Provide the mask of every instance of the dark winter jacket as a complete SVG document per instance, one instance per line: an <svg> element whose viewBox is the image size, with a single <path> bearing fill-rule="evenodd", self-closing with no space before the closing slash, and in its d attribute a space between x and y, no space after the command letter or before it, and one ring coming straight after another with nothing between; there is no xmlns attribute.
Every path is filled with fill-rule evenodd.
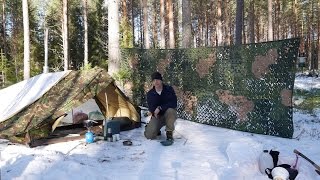
<svg viewBox="0 0 320 180"><path fill-rule="evenodd" d="M163 115L168 108L173 108L174 110L177 106L177 98L174 90L171 86L163 84L163 89L160 96L156 91L154 86L147 94L147 98L148 106L149 111L153 113L158 106L160 106L160 110L159 115Z"/></svg>

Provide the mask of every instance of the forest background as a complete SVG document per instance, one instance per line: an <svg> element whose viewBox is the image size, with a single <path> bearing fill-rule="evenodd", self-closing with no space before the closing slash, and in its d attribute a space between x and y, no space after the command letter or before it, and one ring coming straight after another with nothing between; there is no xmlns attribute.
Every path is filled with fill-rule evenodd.
<svg viewBox="0 0 320 180"><path fill-rule="evenodd" d="M38 74L55 71L84 69L98 66L106 68L111 75L120 81L128 77L128 70L120 68L121 53L120 48L169 49L226 46L279 40L298 37L301 41L299 52L300 59L305 60L304 69L319 73L320 51L320 0L314 0L24 0L20 1L14 0L0 0L0 82L0 89Z"/></svg>

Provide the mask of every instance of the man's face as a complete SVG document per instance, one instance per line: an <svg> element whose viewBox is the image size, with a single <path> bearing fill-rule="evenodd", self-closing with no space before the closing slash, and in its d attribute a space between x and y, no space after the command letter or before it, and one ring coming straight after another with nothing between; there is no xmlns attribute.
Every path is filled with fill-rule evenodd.
<svg viewBox="0 0 320 180"><path fill-rule="evenodd" d="M155 86L157 88L162 87L162 81L158 79L154 79L152 82L154 87Z"/></svg>

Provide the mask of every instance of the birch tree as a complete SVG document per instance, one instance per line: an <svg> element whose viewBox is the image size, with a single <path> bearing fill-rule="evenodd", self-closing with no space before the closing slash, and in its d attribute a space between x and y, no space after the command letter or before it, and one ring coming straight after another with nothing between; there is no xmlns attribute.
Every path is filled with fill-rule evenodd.
<svg viewBox="0 0 320 180"><path fill-rule="evenodd" d="M28 6L28 0L24 0L22 1L23 15L23 20L24 38L24 80L29 79L30 77L30 36L29 23Z"/></svg>
<svg viewBox="0 0 320 180"><path fill-rule="evenodd" d="M62 25L62 29L63 47L64 69L66 72L69 68L69 57L68 59L69 53L68 36L68 4L68 0L63 0L63 16L62 21L63 21Z"/></svg>
<svg viewBox="0 0 320 180"><path fill-rule="evenodd" d="M83 0L82 3L83 1L83 11L84 27L84 67L85 67L89 64L88 59L88 26L87 9L87 0Z"/></svg>

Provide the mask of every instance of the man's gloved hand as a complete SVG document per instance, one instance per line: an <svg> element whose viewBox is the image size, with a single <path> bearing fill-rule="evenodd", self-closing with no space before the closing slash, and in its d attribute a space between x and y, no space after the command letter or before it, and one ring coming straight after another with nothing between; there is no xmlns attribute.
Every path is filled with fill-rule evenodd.
<svg viewBox="0 0 320 180"><path fill-rule="evenodd" d="M152 116L152 114L149 110L148 112L144 113L144 117Z"/></svg>

